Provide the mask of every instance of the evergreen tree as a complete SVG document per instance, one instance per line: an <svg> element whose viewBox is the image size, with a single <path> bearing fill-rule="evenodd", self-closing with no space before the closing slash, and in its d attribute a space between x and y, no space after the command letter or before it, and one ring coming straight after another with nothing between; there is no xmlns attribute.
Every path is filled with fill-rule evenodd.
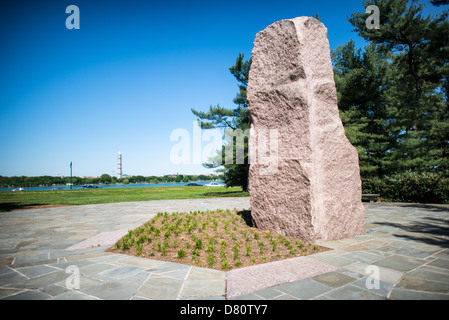
<svg viewBox="0 0 449 320"><path fill-rule="evenodd" d="M372 4L378 6L380 14L380 29L368 29L365 22L369 15L365 13L353 13L349 20L359 35L376 47L376 52L385 54L388 62L388 68L385 73L385 89L382 94L385 114L384 123L384 135L393 140L386 154L391 162L390 170L404 171L410 169L417 171L431 171L446 172L449 167L449 110L448 106L449 50L449 24L447 19L448 11L443 11L440 15L423 17L423 5L415 0L381 0L363 3L365 7Z"/></svg>
<svg viewBox="0 0 449 320"><path fill-rule="evenodd" d="M197 118L202 129L210 129L221 128L229 130L241 130L244 132L250 128L250 120L247 109L246 91L248 80L251 60L244 61L244 54L239 54L234 65L228 69L238 82L239 91L233 101L237 108L231 109L224 108L218 105L210 107L208 112L198 111L192 108L191 111ZM224 181L227 187L236 186L241 186L244 191L248 191L248 174L249 170L248 155L248 142L245 138L244 145L244 156L243 163L237 163L236 147L237 142L234 138L231 143L233 144L233 159L232 163L226 163L225 158L226 143L218 155L203 165L209 168L217 168L217 172L223 172Z"/></svg>
<svg viewBox="0 0 449 320"><path fill-rule="evenodd" d="M444 5L449 4L449 0L432 0L431 3L436 6Z"/></svg>
<svg viewBox="0 0 449 320"><path fill-rule="evenodd" d="M331 52L334 65L334 73L337 90L340 116L344 125L346 134L349 140L358 149L361 174L365 177L381 176L390 170L389 153L393 143L394 139L386 133L388 125L386 117L385 92L386 80L385 74L388 67L387 58L388 56L379 51L376 45L368 45L363 53L361 49L356 49L353 40Z"/></svg>

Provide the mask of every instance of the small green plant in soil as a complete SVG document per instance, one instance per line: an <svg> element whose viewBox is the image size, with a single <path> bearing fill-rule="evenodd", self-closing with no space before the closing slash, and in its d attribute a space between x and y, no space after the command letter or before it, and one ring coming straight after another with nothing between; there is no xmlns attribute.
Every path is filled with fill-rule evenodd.
<svg viewBox="0 0 449 320"><path fill-rule="evenodd" d="M179 259L183 259L186 255L186 251L182 249L178 250L178 251L177 255Z"/></svg>

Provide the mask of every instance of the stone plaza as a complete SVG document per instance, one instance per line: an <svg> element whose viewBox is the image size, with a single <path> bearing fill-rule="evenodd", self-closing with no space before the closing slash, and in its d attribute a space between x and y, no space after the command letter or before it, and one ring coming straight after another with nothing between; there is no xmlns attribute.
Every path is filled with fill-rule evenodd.
<svg viewBox="0 0 449 320"><path fill-rule="evenodd" d="M116 238L128 230L136 228L161 212L225 209L248 209L250 205L249 198L225 198L168 200L58 207L22 210L0 213L0 299L11 300L55 299L72 300L85 299L118 300L141 299L174 300L205 299L254 300L294 300L298 299L355 300L387 299L398 300L449 299L449 205L429 205L397 203L364 203L366 231L364 235L319 243L333 250L283 261L283 276L273 280L279 266L278 262L233 270L226 272L181 264L106 252ZM254 287L249 279L258 268L263 268L267 283ZM80 278L77 286L71 281L76 274Z"/></svg>

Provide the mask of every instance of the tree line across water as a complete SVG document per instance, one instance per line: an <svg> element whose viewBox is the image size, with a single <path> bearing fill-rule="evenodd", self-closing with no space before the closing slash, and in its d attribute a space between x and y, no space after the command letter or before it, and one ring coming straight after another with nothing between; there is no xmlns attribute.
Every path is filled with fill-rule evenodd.
<svg viewBox="0 0 449 320"><path fill-rule="evenodd" d="M144 176L140 175L123 178L119 178L107 174L103 174L99 177L72 177L46 176L16 176L8 177L0 176L0 187L6 188L9 187L35 187L42 186L65 185L73 182L73 185L96 184L122 184L145 183L168 183L179 182L202 181L209 181L224 178L221 176L199 175L182 175L182 174L175 176L171 175L159 176Z"/></svg>

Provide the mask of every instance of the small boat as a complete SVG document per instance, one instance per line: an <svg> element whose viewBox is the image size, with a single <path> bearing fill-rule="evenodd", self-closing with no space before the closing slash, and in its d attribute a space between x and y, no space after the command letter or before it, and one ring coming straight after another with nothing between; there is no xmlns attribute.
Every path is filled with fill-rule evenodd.
<svg viewBox="0 0 449 320"><path fill-rule="evenodd" d="M207 187L224 187L225 185L225 184L217 182L211 182L211 183L204 185Z"/></svg>
<svg viewBox="0 0 449 320"><path fill-rule="evenodd" d="M86 184L81 187L84 189L99 188L98 186L91 184Z"/></svg>

